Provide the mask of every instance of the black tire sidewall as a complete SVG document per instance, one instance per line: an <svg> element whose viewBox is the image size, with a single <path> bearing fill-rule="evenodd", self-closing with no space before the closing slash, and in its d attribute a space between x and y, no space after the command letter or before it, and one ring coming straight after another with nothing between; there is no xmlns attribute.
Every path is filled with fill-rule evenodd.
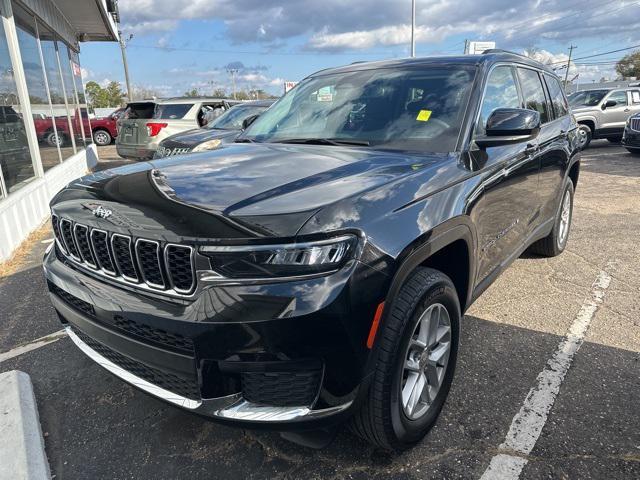
<svg viewBox="0 0 640 480"><path fill-rule="evenodd" d="M456 292L451 283L443 278L430 286L414 309L404 327L393 366L393 378L390 402L392 424L395 436L401 444L410 445L421 439L435 423L447 397L452 382L456 364L459 340L460 322L460 310ZM434 402L424 416L412 421L405 416L400 400L400 393L405 353L419 317L424 310L434 303L439 303L446 307L449 314L451 323L451 346L450 355L444 380Z"/></svg>
<svg viewBox="0 0 640 480"><path fill-rule="evenodd" d="M567 179L562 192L554 226L554 233L553 237L554 247L558 254L564 251L568 242L569 237L571 230L571 226L573 218L574 191L572 182ZM568 229L566 237L562 245L559 244L559 235L561 216L563 201L568 189L570 192L570 212Z"/></svg>

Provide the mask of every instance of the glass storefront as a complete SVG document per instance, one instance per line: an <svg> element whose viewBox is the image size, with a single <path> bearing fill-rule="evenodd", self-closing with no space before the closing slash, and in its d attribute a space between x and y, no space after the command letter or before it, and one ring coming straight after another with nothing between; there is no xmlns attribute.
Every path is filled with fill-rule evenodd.
<svg viewBox="0 0 640 480"><path fill-rule="evenodd" d="M71 69L73 76L73 81L77 97L77 104L78 104L82 121L84 141L85 145L91 144L93 140L92 138L91 127L85 93L82 79L79 55L69 48L69 50Z"/></svg>
<svg viewBox="0 0 640 480"><path fill-rule="evenodd" d="M0 23L0 174L0 196L5 196L15 191L35 177L35 171L31 156L23 117L21 111L12 64L3 25Z"/></svg>
<svg viewBox="0 0 640 480"><path fill-rule="evenodd" d="M49 99L46 80L38 46L37 34L35 19L22 10L14 7L14 17L16 21L17 34L31 106L32 114L44 172L63 161L56 141L57 137L56 124Z"/></svg>

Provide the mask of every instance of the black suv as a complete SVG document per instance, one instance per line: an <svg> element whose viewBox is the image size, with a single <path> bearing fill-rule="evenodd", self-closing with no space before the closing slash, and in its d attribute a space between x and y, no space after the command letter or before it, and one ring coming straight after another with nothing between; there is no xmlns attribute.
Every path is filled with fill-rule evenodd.
<svg viewBox="0 0 640 480"><path fill-rule="evenodd" d="M543 65L515 54L493 50L478 56L422 58L357 64L321 71L303 80L252 124L236 142L214 151L132 165L83 177L64 188L51 202L55 247L45 255L44 266L52 301L76 346L111 372L143 390L193 412L242 427L265 427L288 432L289 438L308 438L348 420L356 433L384 449L403 449L420 440L434 423L447 396L455 368L463 312L525 248L546 256L558 255L566 247L579 168L576 127L557 77Z"/></svg>

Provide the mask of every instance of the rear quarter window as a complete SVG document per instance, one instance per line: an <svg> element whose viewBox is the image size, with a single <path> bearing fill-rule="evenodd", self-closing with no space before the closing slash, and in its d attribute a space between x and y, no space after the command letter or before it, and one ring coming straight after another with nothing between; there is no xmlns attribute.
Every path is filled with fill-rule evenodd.
<svg viewBox="0 0 640 480"><path fill-rule="evenodd" d="M182 119L186 114L193 106L195 104L160 104L156 107L153 119Z"/></svg>
<svg viewBox="0 0 640 480"><path fill-rule="evenodd" d="M123 119L152 119L156 105L156 104L152 102L146 102L142 103L128 104L123 114Z"/></svg>
<svg viewBox="0 0 640 480"><path fill-rule="evenodd" d="M567 114L568 114L568 105L559 82L556 78L546 74L544 74L545 81L547 85L553 108L556 118L559 118Z"/></svg>

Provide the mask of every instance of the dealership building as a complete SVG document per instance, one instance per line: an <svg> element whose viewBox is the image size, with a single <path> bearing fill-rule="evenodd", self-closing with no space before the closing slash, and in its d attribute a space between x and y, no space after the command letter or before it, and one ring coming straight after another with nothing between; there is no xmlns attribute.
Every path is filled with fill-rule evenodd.
<svg viewBox="0 0 640 480"><path fill-rule="evenodd" d="M86 173L97 160L97 151L92 142L80 64L80 42L93 41L117 41L117 2L113 0L0 0L1 27L0 42L0 262L10 258L16 247L48 217L48 201L69 181Z"/></svg>

